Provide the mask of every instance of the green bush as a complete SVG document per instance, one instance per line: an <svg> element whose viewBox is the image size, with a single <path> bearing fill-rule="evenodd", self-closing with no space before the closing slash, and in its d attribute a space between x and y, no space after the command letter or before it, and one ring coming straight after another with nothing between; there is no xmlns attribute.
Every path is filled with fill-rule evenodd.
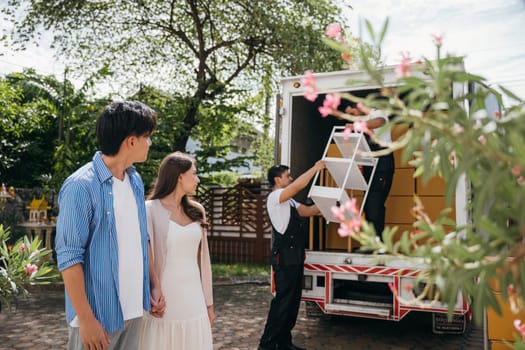
<svg viewBox="0 0 525 350"><path fill-rule="evenodd" d="M218 172L214 172L200 175L199 176L203 185L210 186L216 185L217 186L234 186L239 178L239 174L232 171L222 171Z"/></svg>
<svg viewBox="0 0 525 350"><path fill-rule="evenodd" d="M55 267L49 263L48 256L52 251L46 248L40 248L41 242L38 237L30 240L25 236L12 245L8 244L10 237L9 230L0 224L0 305L5 305L10 311L11 302L19 296L25 296L28 294L27 287L31 285L37 285L48 284L58 279L59 274Z"/></svg>

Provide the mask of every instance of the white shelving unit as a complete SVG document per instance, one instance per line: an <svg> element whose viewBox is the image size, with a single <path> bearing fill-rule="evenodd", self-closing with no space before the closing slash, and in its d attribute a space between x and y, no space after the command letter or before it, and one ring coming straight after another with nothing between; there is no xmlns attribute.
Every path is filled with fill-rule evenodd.
<svg viewBox="0 0 525 350"><path fill-rule="evenodd" d="M331 211L331 207L341 204L350 199L346 190L351 189L364 191L362 203L359 209L359 214L361 215L376 168L378 159L369 155L370 149L365 137L362 133L352 133L345 139L343 126L336 126L333 129L323 154L323 160L325 161L326 169L330 174L338 187L325 186L322 184L316 185L319 175L319 171L316 175L308 195L318 207L327 222L332 222L336 221ZM328 157L327 154L331 144L335 144L343 157ZM373 167L370 179L366 181L359 167L361 166L369 166Z"/></svg>

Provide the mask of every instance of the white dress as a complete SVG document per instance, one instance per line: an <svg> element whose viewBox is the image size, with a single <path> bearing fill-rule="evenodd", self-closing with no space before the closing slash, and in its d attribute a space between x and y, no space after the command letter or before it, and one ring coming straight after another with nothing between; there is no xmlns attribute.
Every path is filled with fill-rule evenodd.
<svg viewBox="0 0 525 350"><path fill-rule="evenodd" d="M166 309L163 318L155 318L148 313L144 314L140 349L145 350L213 350L212 334L201 282L197 256L199 244L201 239L201 226L195 222L182 227L171 220L167 236L167 247L166 264L161 277L162 291L166 299Z"/></svg>

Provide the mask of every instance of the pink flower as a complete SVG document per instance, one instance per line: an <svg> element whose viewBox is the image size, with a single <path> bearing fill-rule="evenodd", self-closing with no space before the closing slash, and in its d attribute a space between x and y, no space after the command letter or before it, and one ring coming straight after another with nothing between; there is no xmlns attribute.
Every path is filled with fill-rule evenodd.
<svg viewBox="0 0 525 350"><path fill-rule="evenodd" d="M341 99L339 95L335 94L328 94L325 99L323 103L323 105L328 106L334 109L337 109L340 103Z"/></svg>
<svg viewBox="0 0 525 350"><path fill-rule="evenodd" d="M343 221L340 225L340 226L337 231L340 237L347 237L353 234L354 233L349 225L348 225L344 222Z"/></svg>
<svg viewBox="0 0 525 350"><path fill-rule="evenodd" d="M349 138L351 133L355 131L356 132L360 132L365 133L371 136L373 133L368 127L366 121L356 121L352 123L347 123L343 132L343 138L345 141Z"/></svg>
<svg viewBox="0 0 525 350"><path fill-rule="evenodd" d="M341 25L338 23L332 23L328 25L324 34L328 37L336 39L339 35L341 35L342 31Z"/></svg>
<svg viewBox="0 0 525 350"><path fill-rule="evenodd" d="M358 212L357 206L357 202L356 198L351 198L343 204L343 207L351 213L353 214L357 214Z"/></svg>
<svg viewBox="0 0 525 350"><path fill-rule="evenodd" d="M342 205L340 206L333 206L331 209L332 212L337 221L340 222L340 226L338 230L338 234L342 237L346 237L348 236L357 234L360 230L361 226L361 218L359 215L359 211L357 207L357 202L355 198L351 198Z"/></svg>
<svg viewBox="0 0 525 350"><path fill-rule="evenodd" d="M342 222L345 220L345 208L342 206L332 206L331 209L331 211L337 221Z"/></svg>
<svg viewBox="0 0 525 350"><path fill-rule="evenodd" d="M338 229L338 233L340 237L345 237L352 236L357 234L358 230L355 230L354 227L355 227L354 220L349 220L349 222L343 222L341 223L339 228Z"/></svg>
<svg viewBox="0 0 525 350"><path fill-rule="evenodd" d="M525 337L525 324L522 323L521 320L517 319L515 319L513 323L515 328L520 334L520 335L522 338Z"/></svg>
<svg viewBox="0 0 525 350"><path fill-rule="evenodd" d="M323 118L325 118L329 115L331 114L332 110L333 109L325 106L322 106L318 108L318 110Z"/></svg>
<svg viewBox="0 0 525 350"><path fill-rule="evenodd" d="M486 143L486 139L485 135L481 134L483 135L481 135L478 137L478 141L484 145Z"/></svg>
<svg viewBox="0 0 525 350"><path fill-rule="evenodd" d="M443 42L443 38L442 35L434 34L432 34L434 44L439 47L441 47Z"/></svg>
<svg viewBox="0 0 525 350"><path fill-rule="evenodd" d="M19 248L19 251L20 253L26 250L27 248L25 244L23 242Z"/></svg>
<svg viewBox="0 0 525 350"><path fill-rule="evenodd" d="M354 198L350 198L350 199L346 201L346 202L339 206L335 205L331 208L332 212L337 220L339 220L339 222L342 222L348 219L354 219L359 215L359 211L357 208L357 200ZM351 215L348 217L346 216L347 213Z"/></svg>
<svg viewBox="0 0 525 350"><path fill-rule="evenodd" d="M357 216L352 220L350 220L348 224L349 224L355 233L359 232L359 231L361 227L361 218Z"/></svg>
<svg viewBox="0 0 525 350"><path fill-rule="evenodd" d="M358 233L361 225L361 221L360 219L356 219L354 220L348 220L346 221L341 223L339 228L338 229L338 233L340 237L356 236Z"/></svg>
<svg viewBox="0 0 525 350"><path fill-rule="evenodd" d="M410 60L411 60L409 52L402 52L400 53L401 57L401 62L395 69L396 77L399 78L410 76L411 71L410 70Z"/></svg>
<svg viewBox="0 0 525 350"><path fill-rule="evenodd" d="M456 135L457 135L463 132L464 130L464 129L460 124L456 123L455 123L453 127L453 134Z"/></svg>
<svg viewBox="0 0 525 350"><path fill-rule="evenodd" d="M318 95L318 94L317 90L313 89L309 89L305 91L303 95L306 100L313 102L317 99Z"/></svg>
<svg viewBox="0 0 525 350"><path fill-rule="evenodd" d="M369 134L371 134L371 132L367 125L367 122L365 121L355 121L353 125L353 129L357 132L361 132Z"/></svg>
<svg viewBox="0 0 525 350"><path fill-rule="evenodd" d="M349 126L346 126L343 132L343 138L346 142L348 140L350 136L353 132L353 128L350 123Z"/></svg>
<svg viewBox="0 0 525 350"><path fill-rule="evenodd" d="M312 70L309 70L305 71L305 77L301 79L301 83L304 87L305 89L303 96L309 101L313 102L317 99L318 95L317 87L316 87L314 74Z"/></svg>
<svg viewBox="0 0 525 350"><path fill-rule="evenodd" d="M326 117L330 114L331 114L333 110L337 110L341 100L340 96L336 94L328 94L323 102L323 106L319 107L318 109L322 116L322 117Z"/></svg>
<svg viewBox="0 0 525 350"><path fill-rule="evenodd" d="M33 264L27 264L24 269L25 273L30 276L32 277L34 274L38 272L38 266L37 266Z"/></svg>
<svg viewBox="0 0 525 350"><path fill-rule="evenodd" d="M517 183L520 185L523 185L525 182L525 178L522 176L521 176L517 179Z"/></svg>
<svg viewBox="0 0 525 350"><path fill-rule="evenodd" d="M512 174L517 176L521 174L521 168L517 166L516 166L512 168Z"/></svg>
<svg viewBox="0 0 525 350"><path fill-rule="evenodd" d="M306 70L304 73L305 77L301 79L301 84L305 87L315 87L315 79L314 74L312 70Z"/></svg>

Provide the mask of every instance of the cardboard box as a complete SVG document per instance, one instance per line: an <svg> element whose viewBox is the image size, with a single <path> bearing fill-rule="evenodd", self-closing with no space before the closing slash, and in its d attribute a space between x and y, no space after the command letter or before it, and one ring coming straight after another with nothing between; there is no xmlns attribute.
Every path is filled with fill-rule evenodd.
<svg viewBox="0 0 525 350"><path fill-rule="evenodd" d="M353 240L349 237L341 237L337 232L339 225L338 223L330 223L327 228L326 232L325 241L325 245L327 250L336 250L347 251L349 243L351 248L359 247L359 243L357 241Z"/></svg>
<svg viewBox="0 0 525 350"><path fill-rule="evenodd" d="M393 181L389 196L411 196L415 193L416 185L416 179L413 178L414 173L414 168L404 168L402 169L396 169L394 175Z"/></svg>
<svg viewBox="0 0 525 350"><path fill-rule="evenodd" d="M410 225L414 222L414 218L411 214L411 210L414 206L413 196L392 196L387 197L386 204L386 212L385 223L392 225L396 225L401 224Z"/></svg>
<svg viewBox="0 0 525 350"><path fill-rule="evenodd" d="M492 280L489 284L492 291L493 291L502 311L502 315L498 315L493 309L489 308L487 310L487 320L488 338L492 343L492 350L499 349L511 349L504 344L503 341L514 342L513 334L517 332L513 325L514 319L519 319L525 322L525 312L521 312L517 314L512 313L509 302L504 302L503 300L500 286L498 280Z"/></svg>
<svg viewBox="0 0 525 350"><path fill-rule="evenodd" d="M404 150L402 149L394 151L395 166L396 170L402 168L411 168L413 167L408 164L408 162L403 163L402 160L402 154ZM391 136L393 141L397 140L398 139L408 130L408 126L404 125L393 125L391 131Z"/></svg>
<svg viewBox="0 0 525 350"><path fill-rule="evenodd" d="M434 196L429 197L427 196L419 196L420 199L425 209L425 211L433 222L439 216L440 212L446 208L447 204L444 196L438 196L440 197ZM450 219L455 220L455 202L448 204L452 209L448 216Z"/></svg>
<svg viewBox="0 0 525 350"><path fill-rule="evenodd" d="M420 176L415 179L416 181L416 193L421 196L444 196L446 193L446 186L445 182L442 178L437 176L433 177L426 183L424 183L422 177Z"/></svg>

